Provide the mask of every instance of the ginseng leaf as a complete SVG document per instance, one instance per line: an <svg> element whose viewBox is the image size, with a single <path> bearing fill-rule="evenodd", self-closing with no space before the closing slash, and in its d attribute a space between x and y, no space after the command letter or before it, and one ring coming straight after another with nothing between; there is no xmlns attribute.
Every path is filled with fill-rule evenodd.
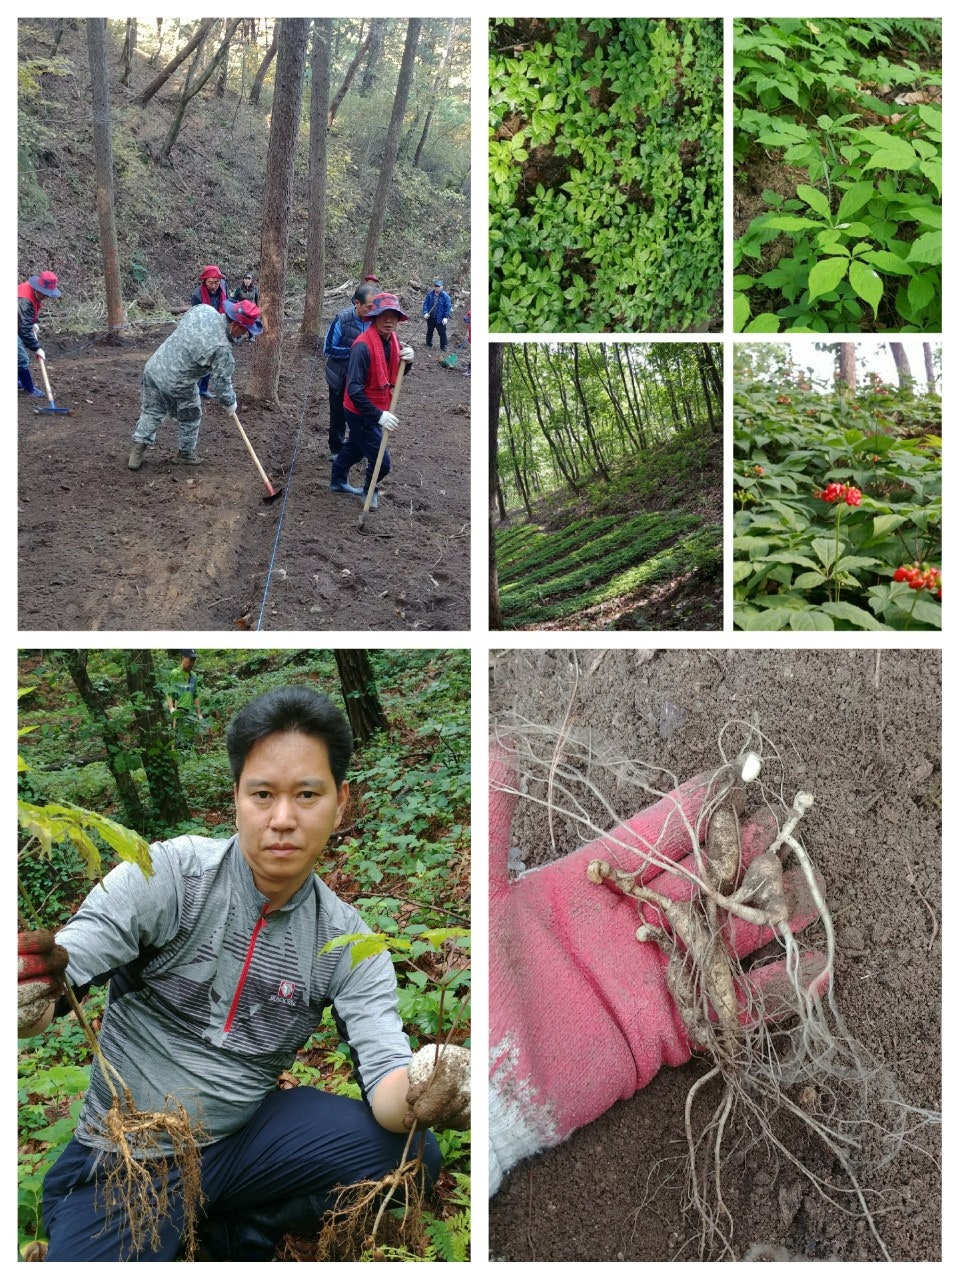
<svg viewBox="0 0 960 1280"><path fill-rule="evenodd" d="M835 289L846 274L849 263L848 259L843 257L833 257L824 259L816 263L809 273L808 286L811 301L830 292Z"/></svg>

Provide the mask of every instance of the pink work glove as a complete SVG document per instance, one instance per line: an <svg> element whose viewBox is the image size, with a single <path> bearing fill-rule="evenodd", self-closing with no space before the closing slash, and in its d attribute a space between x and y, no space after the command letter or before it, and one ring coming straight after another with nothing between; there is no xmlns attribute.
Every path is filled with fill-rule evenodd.
<svg viewBox="0 0 960 1280"><path fill-rule="evenodd" d="M610 833L567 856L509 882L507 872L511 822L516 803L516 769L511 750L492 742L490 774L490 1194L516 1161L559 1142L650 1082L663 1065L679 1066L690 1058L694 1048L666 984L667 959L656 942L637 942L636 931L643 922L660 923L656 910L603 884L590 883L586 869L593 859L604 859L620 870L637 871L646 864L640 852L655 844L662 856L675 861L690 854L690 837L677 806L693 826L716 770L699 775ZM775 815L766 811L743 823L741 834L744 866L766 850L778 830ZM773 938L773 930L728 917L722 933L730 949L742 957ZM676 900L690 899L693 889L686 877L648 867L639 877L647 887ZM786 873L784 883L794 931L817 917L796 877ZM782 962L750 973L750 991L737 993L746 1002L783 976ZM814 972L822 957L807 956L803 967Z"/></svg>

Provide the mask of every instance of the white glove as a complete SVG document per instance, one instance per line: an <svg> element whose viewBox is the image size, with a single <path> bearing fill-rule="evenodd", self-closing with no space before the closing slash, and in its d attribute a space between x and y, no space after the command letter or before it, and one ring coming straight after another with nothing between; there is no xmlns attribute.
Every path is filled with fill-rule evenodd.
<svg viewBox="0 0 960 1280"><path fill-rule="evenodd" d="M447 325L448 321L446 317L444 318L443 318L441 322L443 325Z"/></svg>
<svg viewBox="0 0 960 1280"><path fill-rule="evenodd" d="M401 346L400 355L400 360L411 364L414 360L414 351L412 347L408 345Z"/></svg>
<svg viewBox="0 0 960 1280"><path fill-rule="evenodd" d="M38 323L34 323L32 327L32 332L34 337L38 339L40 332L40 327Z"/></svg>
<svg viewBox="0 0 960 1280"><path fill-rule="evenodd" d="M45 354L42 348L38 348L34 353L36 358L41 361L45 361Z"/></svg>
<svg viewBox="0 0 960 1280"><path fill-rule="evenodd" d="M439 1046L430 1044L421 1047L414 1056L409 1066L410 1087L406 1099L409 1110L403 1122L408 1127L466 1130L470 1128L470 1050L457 1045Z"/></svg>
<svg viewBox="0 0 960 1280"><path fill-rule="evenodd" d="M379 425L389 431L395 430L399 423L399 419L392 413L388 411L383 411L378 419Z"/></svg>
<svg viewBox="0 0 960 1280"><path fill-rule="evenodd" d="M237 402L235 399L232 403L224 406L228 413L236 414L238 406Z"/></svg>

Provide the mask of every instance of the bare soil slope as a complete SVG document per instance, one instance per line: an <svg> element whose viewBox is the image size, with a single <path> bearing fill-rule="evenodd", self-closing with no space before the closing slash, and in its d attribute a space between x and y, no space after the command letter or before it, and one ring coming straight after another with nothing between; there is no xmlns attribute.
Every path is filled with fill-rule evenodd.
<svg viewBox="0 0 960 1280"><path fill-rule="evenodd" d="M581 679L570 721L597 746L669 768L683 778L717 763L717 734L728 719L753 716L782 753L786 796L808 788L817 802L803 822L805 845L825 877L838 943L836 990L839 1004L854 1036L892 1070L905 1101L918 1108L940 1110L941 673L939 651L652 651L579 652ZM490 1205L491 1256L508 1260L695 1260L692 1224L681 1213L684 1102L689 1087L706 1072L697 1058L681 1069L664 1069L647 1088L575 1134L564 1145L517 1166ZM759 1243L773 1245L802 1260L878 1261L879 1254L863 1220L830 1205L784 1159L745 1136L727 1163L726 1196L738 1259ZM941 1224L938 1128L919 1125L901 1155L872 1179L871 1186L885 1209L877 1220L893 1260L939 1260ZM491 709L493 723L508 723L512 713L559 729L574 681L566 652L512 652L493 657ZM521 802L512 834L529 867L551 859L545 809ZM781 1134L796 1156L826 1181L842 1186L843 1172L808 1130ZM571 850L581 842L557 820L558 846ZM603 1072L604 1063L584 1063L584 1071Z"/></svg>
<svg viewBox="0 0 960 1280"><path fill-rule="evenodd" d="M329 491L327 389L321 361L289 335L284 347L278 411L245 413L243 387L249 352L238 348L239 417L267 473L287 491L273 506L261 503L264 488L239 435L222 408L206 401L199 450L206 462L200 467L175 466L176 426L166 422L139 472L129 472L125 462L139 409L139 384L144 362L171 329L165 326L118 347L96 342L73 345L47 338L45 348L57 404L75 409L71 416L33 413L42 403L19 396L19 626L25 630L231 629L294 630L461 630L469 627L469 379L463 377L468 348L454 370L442 367L437 350L418 350L415 372L401 399L399 427L390 444L394 471L385 483L379 508L358 532L359 502ZM417 346L416 326L407 326Z"/></svg>

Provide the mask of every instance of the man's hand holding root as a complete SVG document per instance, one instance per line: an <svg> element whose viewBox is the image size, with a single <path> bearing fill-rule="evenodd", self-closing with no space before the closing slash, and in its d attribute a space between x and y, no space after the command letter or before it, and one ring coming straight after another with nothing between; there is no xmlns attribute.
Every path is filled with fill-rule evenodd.
<svg viewBox="0 0 960 1280"><path fill-rule="evenodd" d="M426 1045L417 1051L409 1066L410 1087L406 1096L408 1109L403 1126L410 1128L441 1130L446 1129L465 1130L470 1128L470 1052L461 1046Z"/></svg>
<svg viewBox="0 0 960 1280"><path fill-rule="evenodd" d="M18 1035L24 1037L42 1030L45 1018L55 1000L62 993L68 958L66 950L55 943L53 934L45 930L18 933Z"/></svg>
<svg viewBox="0 0 960 1280"><path fill-rule="evenodd" d="M768 1021L790 1009L793 983L819 984L826 964L822 955L793 951L799 971L788 977L783 961L745 970L739 961L784 931L797 932L817 918L815 901L798 867L785 872L777 854L778 822L769 808L741 821L737 812L744 785L756 775L756 756L694 777L613 831L568 856L509 881L507 871L511 821L519 792L516 762L510 747L494 742L491 751L490 822L490 1192L518 1160L561 1141L649 1083L662 1066L686 1063L696 1046L723 1053L725 1037L744 1024Z"/></svg>

